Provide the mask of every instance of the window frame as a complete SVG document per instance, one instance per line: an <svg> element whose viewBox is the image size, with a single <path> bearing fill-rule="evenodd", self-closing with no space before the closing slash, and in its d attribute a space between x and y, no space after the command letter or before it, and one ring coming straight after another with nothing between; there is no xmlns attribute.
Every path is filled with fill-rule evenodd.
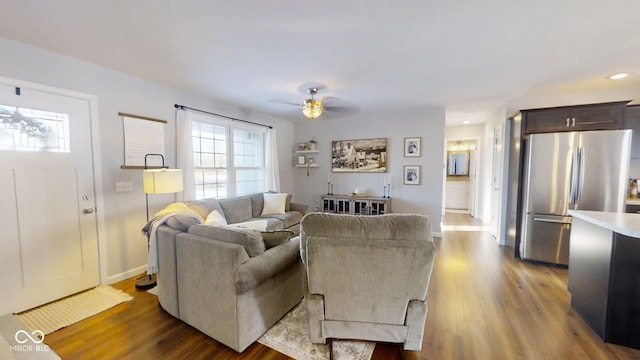
<svg viewBox="0 0 640 360"><path fill-rule="evenodd" d="M201 166L202 162L196 164L196 154L195 143L192 147L191 152L194 159L194 176L195 198L200 199L213 197L218 199L266 191L266 143L267 129L262 127L254 126L247 124L238 124L235 122L216 118L211 116L195 115L192 119L191 137L193 142L196 138L194 134L196 124L206 124L225 128L225 160L226 166L222 167L205 167ZM235 135L235 131L245 131L254 132L260 134L260 166L236 166ZM197 184L198 174L204 171L220 170L224 169L226 177L226 194L221 194L217 190L213 196L206 195L206 183ZM260 188L247 193L238 194L238 189L237 178L238 170L260 170L261 177L258 181L262 184ZM199 149L202 150L202 144Z"/></svg>

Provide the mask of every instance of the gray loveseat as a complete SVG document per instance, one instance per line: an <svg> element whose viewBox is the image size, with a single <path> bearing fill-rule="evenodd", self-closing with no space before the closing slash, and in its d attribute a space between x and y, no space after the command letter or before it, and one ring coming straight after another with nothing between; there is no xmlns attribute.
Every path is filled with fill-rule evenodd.
<svg viewBox="0 0 640 360"><path fill-rule="evenodd" d="M158 271L157 288L160 305L172 315L240 353L255 341L303 298L302 280L303 270L299 253L299 236L281 244L265 242L275 232L265 232L249 229L195 225L182 228L169 221L157 228ZM307 205L292 202L284 214L262 215L264 203L262 193L252 195L218 200L214 199L186 202L187 206L204 218L214 210L221 212L230 224L267 219L267 230L290 230L292 235L297 235L301 218L307 211Z"/></svg>

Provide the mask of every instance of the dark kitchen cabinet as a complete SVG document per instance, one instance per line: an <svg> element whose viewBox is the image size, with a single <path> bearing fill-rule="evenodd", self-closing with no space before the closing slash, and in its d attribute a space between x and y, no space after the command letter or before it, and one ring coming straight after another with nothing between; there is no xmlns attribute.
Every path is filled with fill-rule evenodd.
<svg viewBox="0 0 640 360"><path fill-rule="evenodd" d="M626 107L625 124L625 128L633 130L632 139L631 153L630 157L632 163L640 163L640 105L635 105Z"/></svg>
<svg viewBox="0 0 640 360"><path fill-rule="evenodd" d="M617 102L572 106L537 109L522 110L522 130L523 134L555 132L592 130L602 130L619 129L625 127L625 110L627 101Z"/></svg>
<svg viewBox="0 0 640 360"><path fill-rule="evenodd" d="M626 207L625 212L628 213L633 213L640 214L640 205L631 205L627 204Z"/></svg>

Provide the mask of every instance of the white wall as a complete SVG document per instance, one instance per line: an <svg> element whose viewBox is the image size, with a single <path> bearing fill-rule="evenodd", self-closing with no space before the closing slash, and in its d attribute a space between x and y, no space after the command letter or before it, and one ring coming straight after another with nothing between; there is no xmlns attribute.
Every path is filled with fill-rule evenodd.
<svg viewBox="0 0 640 360"><path fill-rule="evenodd" d="M140 232L145 222L145 198L142 188L141 170L120 170L124 158L122 120L117 114L121 112L167 120L165 131L165 148L167 165L175 168L175 107L176 103L273 126L277 129L281 169L281 190L292 192L296 185L293 178L296 174L289 164L291 160L290 152L293 146L294 128L292 123L267 116L253 113L200 95L173 88L58 54L0 38L0 76L33 82L95 95L98 99L101 164L103 189L96 189L103 194L104 209L97 209L105 221L104 237L99 240L106 253L101 253L101 267L107 271L102 277L102 283L110 283L140 273L146 263L147 246L146 239ZM175 199L174 194L150 196L150 212L153 213ZM130 180L133 184L133 192L115 192L115 182Z"/></svg>
<svg viewBox="0 0 640 360"><path fill-rule="evenodd" d="M410 212L428 215L432 221L434 232L439 233L441 217L443 176L444 126L444 108L435 107L417 110L408 110L397 112L384 112L372 114L360 114L350 117L330 120L325 118L302 120L295 124L296 142L306 142L312 139L318 141L319 154L315 157L320 168L310 169L310 176L306 177L306 168L296 168L295 197L309 204L311 209L316 205L321 206L321 195L327 194L327 177L330 172L331 155L330 148L332 140L379 138L387 138L388 167L392 177L391 195L393 212ZM345 194L352 193L356 187L370 195L383 196L383 173L334 173L334 194ZM405 137L417 137L422 137L422 156L417 158L405 158L403 150ZM421 185L403 185L402 174L404 165L421 165ZM288 164L293 167L291 158Z"/></svg>

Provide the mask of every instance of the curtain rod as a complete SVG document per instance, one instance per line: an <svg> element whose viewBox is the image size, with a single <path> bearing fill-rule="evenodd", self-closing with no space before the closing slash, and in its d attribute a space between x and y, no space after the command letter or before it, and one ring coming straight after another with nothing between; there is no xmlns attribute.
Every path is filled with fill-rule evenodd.
<svg viewBox="0 0 640 360"><path fill-rule="evenodd" d="M202 110L193 108L187 106L176 104L175 103L175 108L184 110L185 109L191 110L208 114L221 117L232 120L233 121L238 121L247 123L259 126L266 127L270 129L274 128L271 126L253 122L245 120L235 118L215 113Z"/></svg>

